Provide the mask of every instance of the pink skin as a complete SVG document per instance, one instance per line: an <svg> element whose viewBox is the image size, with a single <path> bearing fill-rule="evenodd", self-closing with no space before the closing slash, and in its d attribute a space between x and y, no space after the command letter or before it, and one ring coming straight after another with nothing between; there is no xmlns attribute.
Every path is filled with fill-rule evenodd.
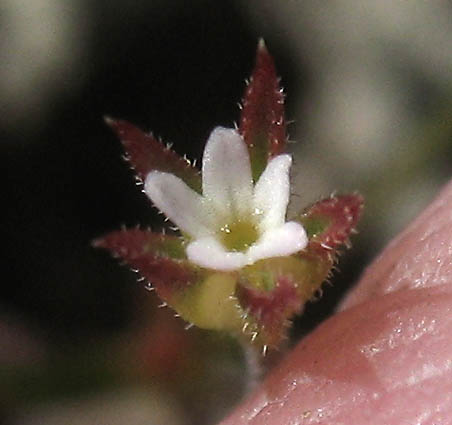
<svg viewBox="0 0 452 425"><path fill-rule="evenodd" d="M304 424L385 425L439 425L452 424L452 183L449 183L434 202L400 235L392 241L379 257L366 271L358 284L341 305L340 311L320 326L294 349L249 398L220 425L300 425Z"/></svg>

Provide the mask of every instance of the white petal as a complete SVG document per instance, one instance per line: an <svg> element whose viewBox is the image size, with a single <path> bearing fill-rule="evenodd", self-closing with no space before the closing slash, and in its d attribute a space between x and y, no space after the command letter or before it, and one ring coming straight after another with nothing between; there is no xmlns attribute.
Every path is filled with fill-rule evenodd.
<svg viewBox="0 0 452 425"><path fill-rule="evenodd" d="M266 258L285 256L291 255L305 248L308 242L308 239L305 230L301 224L294 222L288 222L280 227L266 232L254 245L250 247L246 254L247 254L249 264L253 263L259 260Z"/></svg>
<svg viewBox="0 0 452 425"><path fill-rule="evenodd" d="M188 259L192 262L202 267L223 271L229 271L241 268L247 264L247 258L245 254L241 252L234 252L226 251L219 241L213 237L204 237L191 242L187 247L186 251Z"/></svg>
<svg viewBox="0 0 452 425"><path fill-rule="evenodd" d="M201 237L212 233L214 215L203 198L198 194L187 186L182 180L171 174L157 171L153 171L147 175L145 182L144 190L147 195L153 202L156 206L161 211L184 232L193 237Z"/></svg>
<svg viewBox="0 0 452 425"><path fill-rule="evenodd" d="M216 127L212 132L206 145L203 156L202 174L203 184L203 196L210 200L219 212L231 211L232 217L242 216L251 212L252 192L253 187L250 161L248 151L245 143L236 130L220 127Z"/></svg>
<svg viewBox="0 0 452 425"><path fill-rule="evenodd" d="M281 226L285 221L285 216L290 194L290 186L289 171L292 160L290 155L284 154L271 159L266 168L260 177L255 187L254 196L254 206L256 214L261 214L259 225L260 232L263 233L270 229Z"/></svg>

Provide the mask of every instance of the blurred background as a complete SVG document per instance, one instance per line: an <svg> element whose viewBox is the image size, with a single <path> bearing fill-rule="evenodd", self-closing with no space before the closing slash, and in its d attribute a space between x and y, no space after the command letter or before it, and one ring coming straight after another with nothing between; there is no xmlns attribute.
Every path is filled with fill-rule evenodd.
<svg viewBox="0 0 452 425"><path fill-rule="evenodd" d="M374 1L258 0L208 1L156 0L106 1L68 0L0 0L0 117L4 210L4 244L2 288L0 302L0 423L10 425L52 424L171 425L211 424L223 417L244 394L244 362L240 348L225 336L192 329L185 332L183 322L166 309L158 309L155 297L137 282L135 275L89 245L92 239L124 224L162 226L161 219L135 184L131 171L122 159L121 144L103 123L103 114L126 119L174 144L174 150L197 159L213 126L232 126L239 114L237 105L253 66L257 39L263 35L273 56L287 95L287 115L295 164L293 168L294 194L292 212L336 190L343 192L359 190L366 198L366 211L352 250L344 253L331 286L326 286L322 299L309 305L295 323L292 340L296 341L327 317L367 264L397 232L425 206L452 175L452 5L451 1Z"/></svg>

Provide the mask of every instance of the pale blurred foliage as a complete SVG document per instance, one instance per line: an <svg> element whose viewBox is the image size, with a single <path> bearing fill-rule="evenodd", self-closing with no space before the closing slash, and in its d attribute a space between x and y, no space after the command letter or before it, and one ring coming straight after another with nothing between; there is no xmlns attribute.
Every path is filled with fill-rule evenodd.
<svg viewBox="0 0 452 425"><path fill-rule="evenodd" d="M80 61L84 45L84 19L80 19L82 2L78 1L63 2L56 0L2 0L0 6L2 25L0 32L0 91L1 125L12 130L30 131L52 112L53 103L61 91L72 91L83 82L80 70Z"/></svg>
<svg viewBox="0 0 452 425"><path fill-rule="evenodd" d="M309 97L299 99L295 115L290 117L300 124L295 138L300 142L295 148L296 162L295 192L301 196L294 201L294 208L334 190L361 190L367 199L366 231L374 235L375 249L380 247L392 236L432 198L441 184L450 174L451 167L445 168L433 164L450 145L452 97L452 7L449 1L352 1L346 0L330 2L262 0L258 2L241 1L259 32L282 45L289 46L291 57L300 68L307 67L310 75Z"/></svg>
<svg viewBox="0 0 452 425"><path fill-rule="evenodd" d="M161 391L153 392L148 389L137 389L129 390L125 389L114 393L109 393L85 399L74 399L51 404L45 404L26 408L17 414L17 418L10 425L59 425L63 424L80 425L97 425L101 424L116 425L148 425L152 424L183 425L183 419L182 410L175 400Z"/></svg>

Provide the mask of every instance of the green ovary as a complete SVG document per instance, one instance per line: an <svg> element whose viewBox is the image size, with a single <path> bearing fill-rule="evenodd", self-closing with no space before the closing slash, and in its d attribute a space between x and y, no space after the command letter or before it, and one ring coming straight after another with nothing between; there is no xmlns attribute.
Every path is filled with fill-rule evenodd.
<svg viewBox="0 0 452 425"><path fill-rule="evenodd" d="M212 273L197 284L191 287L174 299L171 305L186 320L196 325L201 328L208 329L225 330L234 331L240 329L241 319L234 295L235 291L237 277L233 274L225 273Z"/></svg>
<svg viewBox="0 0 452 425"><path fill-rule="evenodd" d="M253 244L257 241L259 234L254 223L250 220L238 220L226 224L220 229L219 236L224 247L229 251L235 251L244 252Z"/></svg>

